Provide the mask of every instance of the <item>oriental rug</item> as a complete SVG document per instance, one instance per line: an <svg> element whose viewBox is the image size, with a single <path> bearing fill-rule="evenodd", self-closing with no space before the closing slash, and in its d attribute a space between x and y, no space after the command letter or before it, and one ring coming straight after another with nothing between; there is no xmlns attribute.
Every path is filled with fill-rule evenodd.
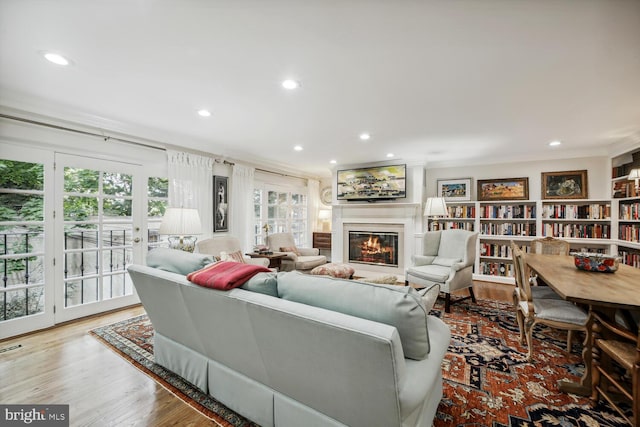
<svg viewBox="0 0 640 427"><path fill-rule="evenodd" d="M511 426L533 427L540 426L626 426L624 420L603 401L595 407L591 407L588 398L564 393L558 390L557 381L561 379L578 381L584 369L581 356L582 346L575 342L571 353L566 353L566 333L541 326L534 331L535 362L530 363L526 360L527 348L519 343L518 328L513 307L509 304L486 300L463 302L452 305L450 313L444 313L440 300L431 313L445 320L451 329L452 339L443 363L444 393L434 423L434 427L455 426L500 427ZM248 420L237 414L180 377L154 363L153 352L153 327L146 315L137 317L96 329L90 333L182 400L221 426L256 426Z"/></svg>

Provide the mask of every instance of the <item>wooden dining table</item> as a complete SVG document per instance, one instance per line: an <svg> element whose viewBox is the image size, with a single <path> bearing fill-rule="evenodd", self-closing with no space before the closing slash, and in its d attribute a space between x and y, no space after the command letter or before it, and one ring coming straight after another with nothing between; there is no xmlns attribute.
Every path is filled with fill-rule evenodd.
<svg viewBox="0 0 640 427"><path fill-rule="evenodd" d="M590 396L592 387L591 380L591 371L592 355L591 340L593 321L593 313L596 312L610 319L617 311L640 310L640 269L620 264L617 271L610 273L596 272L579 270L575 266L573 256L566 256L535 254L525 254L525 261L529 268L536 274L564 299L589 308L589 314L586 337L582 354L585 365L584 373L579 383L564 381L560 381L559 388L563 391L584 396Z"/></svg>

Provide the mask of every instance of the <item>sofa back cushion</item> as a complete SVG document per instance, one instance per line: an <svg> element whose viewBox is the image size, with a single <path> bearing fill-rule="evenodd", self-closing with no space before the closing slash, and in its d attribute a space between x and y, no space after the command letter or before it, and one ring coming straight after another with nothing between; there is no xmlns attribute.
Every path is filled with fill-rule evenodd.
<svg viewBox="0 0 640 427"><path fill-rule="evenodd" d="M305 275L298 272L280 272L278 276L278 294L280 298L327 309L394 326L398 330L405 357L417 360L423 360L430 351L427 321L427 312L417 291L409 286L381 285L317 276Z"/></svg>
<svg viewBox="0 0 640 427"><path fill-rule="evenodd" d="M146 261L148 266L175 273L186 275L202 268L214 261L213 257L209 255L198 253L191 253L180 250L159 247L152 250L148 253Z"/></svg>
<svg viewBox="0 0 640 427"><path fill-rule="evenodd" d="M241 288L249 291L256 292L276 297L278 297L277 288L277 273L273 272L262 272L257 274L244 283Z"/></svg>

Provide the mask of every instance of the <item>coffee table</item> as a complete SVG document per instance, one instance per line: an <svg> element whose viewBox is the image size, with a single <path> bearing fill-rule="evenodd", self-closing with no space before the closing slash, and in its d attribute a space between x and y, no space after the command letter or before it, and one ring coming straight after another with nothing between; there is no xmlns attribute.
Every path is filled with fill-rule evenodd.
<svg viewBox="0 0 640 427"><path fill-rule="evenodd" d="M286 257L286 253L280 252L274 252L270 254L257 253L246 253L246 255L252 258L265 258L269 259L269 268L274 268L279 271L281 269L281 265L282 259Z"/></svg>

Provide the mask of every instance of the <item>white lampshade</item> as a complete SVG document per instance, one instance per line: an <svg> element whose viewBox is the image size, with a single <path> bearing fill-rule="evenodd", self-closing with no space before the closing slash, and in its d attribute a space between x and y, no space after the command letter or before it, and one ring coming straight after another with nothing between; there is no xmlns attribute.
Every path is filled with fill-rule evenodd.
<svg viewBox="0 0 640 427"><path fill-rule="evenodd" d="M327 209L320 209L318 213L318 219L323 220L327 220L331 218L331 211Z"/></svg>
<svg viewBox="0 0 640 427"><path fill-rule="evenodd" d="M629 180L639 180L640 178L640 168L635 168L637 169L632 169L629 174L628 177Z"/></svg>
<svg viewBox="0 0 640 427"><path fill-rule="evenodd" d="M181 208L167 208L159 229L159 234L168 235L188 236L201 234L201 224L199 215L197 209Z"/></svg>
<svg viewBox="0 0 640 427"><path fill-rule="evenodd" d="M448 217L448 213L446 203L444 198L435 197L431 198L428 198L425 207L424 212L424 216L431 217Z"/></svg>

